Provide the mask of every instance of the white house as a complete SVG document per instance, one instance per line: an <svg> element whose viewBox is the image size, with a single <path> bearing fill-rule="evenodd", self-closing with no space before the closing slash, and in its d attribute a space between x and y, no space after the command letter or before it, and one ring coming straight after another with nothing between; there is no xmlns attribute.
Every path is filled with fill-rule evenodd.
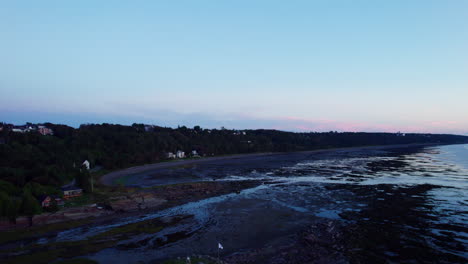
<svg viewBox="0 0 468 264"><path fill-rule="evenodd" d="M85 160L82 164L88 171L90 168L90 164L88 160Z"/></svg>
<svg viewBox="0 0 468 264"><path fill-rule="evenodd" d="M170 152L167 153L167 158L172 159L176 158L176 155L174 153Z"/></svg>
<svg viewBox="0 0 468 264"><path fill-rule="evenodd" d="M179 150L179 151L176 152L176 157L179 158L185 158L185 152Z"/></svg>
<svg viewBox="0 0 468 264"><path fill-rule="evenodd" d="M81 196L83 191L82 189L75 186L69 186L65 187L62 187L63 195L64 199L67 199L75 197Z"/></svg>
<svg viewBox="0 0 468 264"><path fill-rule="evenodd" d="M154 130L154 125L145 125L144 127L146 132L150 132Z"/></svg>
<svg viewBox="0 0 468 264"><path fill-rule="evenodd" d="M38 128L36 126L28 125L24 125L22 126L16 126L12 128L12 132L20 133L24 133L34 131Z"/></svg>

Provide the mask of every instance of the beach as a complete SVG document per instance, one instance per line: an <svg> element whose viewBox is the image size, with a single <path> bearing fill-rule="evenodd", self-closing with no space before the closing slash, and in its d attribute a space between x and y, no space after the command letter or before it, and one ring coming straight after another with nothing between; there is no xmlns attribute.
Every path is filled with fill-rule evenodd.
<svg viewBox="0 0 468 264"><path fill-rule="evenodd" d="M144 175L153 172L157 173L159 171L166 169L189 166L206 163L215 165L230 161L239 163L246 162L260 158L275 158L275 157L296 155L303 156L326 153L341 152L355 152L368 151L385 150L395 148L414 148L435 145L433 144L400 144L398 145L364 146L360 147L340 148L321 149L306 151L294 152L258 153L238 154L213 157L206 157L191 159L174 160L132 167L112 172L104 175L99 179L100 183L109 186L114 186L119 185L118 180L124 177L135 175ZM164 181L161 181L160 185L165 185ZM141 176L136 181L142 178Z"/></svg>

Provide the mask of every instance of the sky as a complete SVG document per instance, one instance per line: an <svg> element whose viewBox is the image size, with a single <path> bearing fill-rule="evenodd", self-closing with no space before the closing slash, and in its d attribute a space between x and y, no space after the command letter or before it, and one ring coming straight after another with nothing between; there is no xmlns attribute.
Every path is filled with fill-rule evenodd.
<svg viewBox="0 0 468 264"><path fill-rule="evenodd" d="M48 121L76 126L83 123L143 123L174 127L180 125L213 128L223 127L242 129L268 128L290 131L349 131L418 132L468 134L468 1L394 0L390 1L356 0L278 1L274 0L194 1L171 0L167 1L19 1L2 1L0 8L0 121L17 124Z"/></svg>

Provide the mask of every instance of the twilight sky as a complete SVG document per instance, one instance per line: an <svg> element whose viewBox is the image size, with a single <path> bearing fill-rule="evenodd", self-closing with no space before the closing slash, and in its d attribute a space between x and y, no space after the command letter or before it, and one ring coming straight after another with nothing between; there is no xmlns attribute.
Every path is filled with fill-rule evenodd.
<svg viewBox="0 0 468 264"><path fill-rule="evenodd" d="M272 128L291 131L399 131L468 134L468 1L395 0L389 1L362 0L318 1L218 1L178 1L51 1L3 1L0 8L0 121L16 123L48 121L76 126L81 123L147 123L169 126L185 125L189 126L241 128Z"/></svg>

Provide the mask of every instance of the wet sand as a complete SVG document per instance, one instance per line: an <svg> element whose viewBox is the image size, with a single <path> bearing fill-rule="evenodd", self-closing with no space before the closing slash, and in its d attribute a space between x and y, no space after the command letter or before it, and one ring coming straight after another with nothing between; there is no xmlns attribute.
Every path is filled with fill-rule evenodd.
<svg viewBox="0 0 468 264"><path fill-rule="evenodd" d="M401 144L397 145L390 145L370 146L343 148L319 149L315 150L295 152L278 152L239 154L225 156L207 157L195 159L188 159L162 162L132 167L112 172L102 176L100 180L101 183L108 186L116 186L118 179L129 176L142 174L158 170L207 163L214 164L232 160L236 160L241 161L256 158L271 157L283 155L298 154L316 154L338 152L347 151L354 152L370 150L384 150L398 148L421 147L434 145L436 144ZM190 179L188 179L182 182L190 182Z"/></svg>

